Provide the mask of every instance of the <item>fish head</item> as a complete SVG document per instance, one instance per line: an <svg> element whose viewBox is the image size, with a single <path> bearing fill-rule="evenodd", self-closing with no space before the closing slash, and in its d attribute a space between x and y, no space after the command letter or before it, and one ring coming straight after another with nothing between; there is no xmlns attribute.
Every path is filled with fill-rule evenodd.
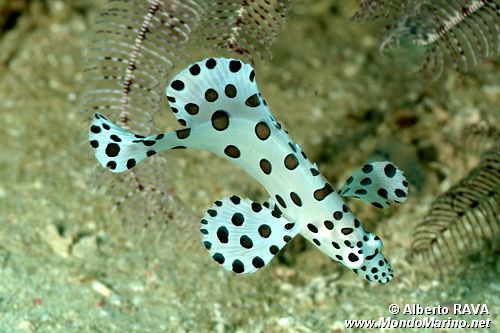
<svg viewBox="0 0 500 333"><path fill-rule="evenodd" d="M375 234L361 230L363 234L358 240L352 240L351 243L356 245L344 249L343 259L344 259L342 263L360 276L371 282L386 283L392 279L393 275L393 270L387 259L383 256L382 252L383 244L381 239Z"/></svg>

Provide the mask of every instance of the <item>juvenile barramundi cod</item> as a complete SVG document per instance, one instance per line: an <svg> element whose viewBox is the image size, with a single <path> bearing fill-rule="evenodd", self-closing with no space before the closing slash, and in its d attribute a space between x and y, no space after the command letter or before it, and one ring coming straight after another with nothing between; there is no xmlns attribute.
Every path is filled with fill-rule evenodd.
<svg viewBox="0 0 500 333"><path fill-rule="evenodd" d="M406 200L408 185L402 172L389 162L374 162L366 164L352 175L338 193L319 172L316 164L312 163L272 115L257 87L253 68L237 59L211 58L193 64L178 74L171 82L166 90L167 98L178 121L185 129L145 137L120 128L101 115L95 114L90 130L89 139L99 163L115 172L127 171L148 157L168 149L191 148L209 151L237 164L264 187L269 195L268 201L262 204L236 196L216 201L201 220L202 242L212 258L226 269L238 273L251 273L263 267L293 238L299 233L327 255L371 282L386 283L394 276L391 266L381 253L383 244L378 236L366 231L344 202L341 196L353 196L379 208Z"/></svg>

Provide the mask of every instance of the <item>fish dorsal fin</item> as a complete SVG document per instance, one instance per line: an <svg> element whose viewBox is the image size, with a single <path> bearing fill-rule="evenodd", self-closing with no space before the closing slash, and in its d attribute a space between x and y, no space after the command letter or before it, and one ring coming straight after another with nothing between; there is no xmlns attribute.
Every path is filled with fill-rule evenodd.
<svg viewBox="0 0 500 333"><path fill-rule="evenodd" d="M192 127L210 121L215 111L222 110L234 117L240 117L252 119L260 118L265 119L270 116L269 111L257 88L254 69L249 65L237 59L217 58L209 58L198 62L185 69L173 78L166 90L167 98L171 108L180 124L185 126Z"/></svg>
<svg viewBox="0 0 500 333"><path fill-rule="evenodd" d="M213 259L220 264L227 270L242 274L251 273L263 267L298 233L297 226L283 217L276 211L271 210L260 204L246 199L242 199L236 196L232 196L215 202L201 221L202 241Z"/></svg>
<svg viewBox="0 0 500 333"><path fill-rule="evenodd" d="M405 202L408 192L408 183L402 171L388 161L374 162L368 163L359 169L357 169L341 188L339 192L341 196L347 197L351 196L373 205L378 208L385 208L394 203L400 203Z"/></svg>

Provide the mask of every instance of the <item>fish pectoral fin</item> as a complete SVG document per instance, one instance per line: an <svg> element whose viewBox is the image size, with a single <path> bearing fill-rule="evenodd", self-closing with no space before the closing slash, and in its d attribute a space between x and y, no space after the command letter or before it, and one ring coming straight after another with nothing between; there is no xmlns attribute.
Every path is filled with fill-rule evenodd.
<svg viewBox="0 0 500 333"><path fill-rule="evenodd" d="M201 221L202 242L212 258L227 270L242 274L251 273L265 266L286 244L290 240L298 234L297 226L281 216L279 212L271 210L260 204L247 199L242 199L236 196L229 198L224 198L216 202L207 212Z"/></svg>
<svg viewBox="0 0 500 333"><path fill-rule="evenodd" d="M345 197L354 197L370 204L378 208L386 208L393 203L401 203L406 201L408 190L408 183L402 171L391 163L387 161L381 161L368 163L356 170L352 175L340 189L339 194Z"/></svg>

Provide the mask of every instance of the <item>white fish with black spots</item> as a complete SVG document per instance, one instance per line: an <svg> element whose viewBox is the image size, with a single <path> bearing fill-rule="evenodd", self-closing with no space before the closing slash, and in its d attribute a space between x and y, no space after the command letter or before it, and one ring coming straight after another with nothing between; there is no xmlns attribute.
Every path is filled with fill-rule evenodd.
<svg viewBox="0 0 500 333"><path fill-rule="evenodd" d="M293 238L299 233L326 254L371 282L386 283L394 276L391 266L381 253L383 243L378 236L366 231L344 202L341 196L353 196L382 209L393 203L406 201L408 185L402 172L390 162L374 162L366 164L354 173L338 193L321 174L316 165L309 160L299 146L295 144L272 115L257 87L253 68L237 59L211 58L193 64L174 77L166 91L171 108L183 129L162 134L144 137L120 128L99 114L95 114L89 136L97 160L114 172L126 171L148 157L165 150L184 148L206 150L237 164L264 187L269 195L269 200L263 204L235 196L216 201L201 221L202 241L212 258L226 269L238 273L251 273L263 267Z"/></svg>

